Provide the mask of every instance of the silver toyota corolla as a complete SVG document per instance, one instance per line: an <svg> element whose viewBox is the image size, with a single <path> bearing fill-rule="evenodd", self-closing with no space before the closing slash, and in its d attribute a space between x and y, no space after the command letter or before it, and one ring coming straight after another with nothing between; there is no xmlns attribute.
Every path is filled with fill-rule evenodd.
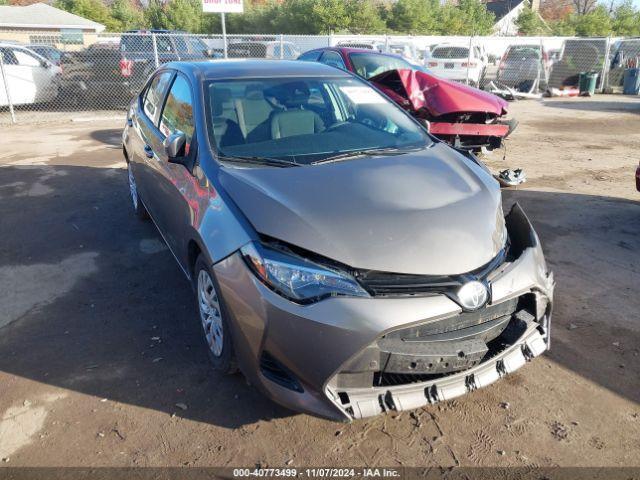
<svg viewBox="0 0 640 480"><path fill-rule="evenodd" d="M290 408L337 420L368 417L390 410L406 410L453 398L488 385L522 366L548 349L554 281L533 228L518 204L504 216L499 185L473 155L461 153L432 138L424 127L364 81L348 73L319 63L276 61L219 61L167 64L155 72L129 109L122 140L133 204L137 216L152 218L196 292L201 325L213 367L226 372L240 371L274 400Z"/></svg>

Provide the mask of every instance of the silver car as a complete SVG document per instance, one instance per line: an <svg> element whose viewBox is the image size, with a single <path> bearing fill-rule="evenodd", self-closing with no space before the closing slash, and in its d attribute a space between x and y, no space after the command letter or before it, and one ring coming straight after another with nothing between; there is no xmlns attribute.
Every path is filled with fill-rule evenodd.
<svg viewBox="0 0 640 480"><path fill-rule="evenodd" d="M151 216L196 292L200 323L213 368L226 372L240 371L271 398L289 408L341 421L414 408L449 399L486 386L517 369L548 349L554 280L546 264L537 235L519 205L504 216L499 185L473 155L459 152L431 137L423 126L358 76L319 63L259 60L169 63L156 71L129 110L122 140L134 210L139 217Z"/></svg>

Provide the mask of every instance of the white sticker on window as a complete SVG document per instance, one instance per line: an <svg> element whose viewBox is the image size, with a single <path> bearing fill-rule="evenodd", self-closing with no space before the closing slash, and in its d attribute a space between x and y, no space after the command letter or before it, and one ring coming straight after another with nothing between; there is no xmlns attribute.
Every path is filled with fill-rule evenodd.
<svg viewBox="0 0 640 480"><path fill-rule="evenodd" d="M344 86L339 88L354 104L376 104L385 103L385 99L377 92L371 88L363 86Z"/></svg>

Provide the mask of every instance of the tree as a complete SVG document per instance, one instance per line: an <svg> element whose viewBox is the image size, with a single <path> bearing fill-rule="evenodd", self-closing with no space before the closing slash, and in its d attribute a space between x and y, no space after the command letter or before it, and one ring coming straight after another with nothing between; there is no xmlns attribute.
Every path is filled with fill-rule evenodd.
<svg viewBox="0 0 640 480"><path fill-rule="evenodd" d="M552 35L559 36L575 36L576 34L575 23L571 15L566 18L552 22L551 27Z"/></svg>
<svg viewBox="0 0 640 480"><path fill-rule="evenodd" d="M273 22L274 29L279 32L295 34L310 34L329 33L327 32L322 32L321 26L315 22L314 4L314 0L283 0L273 11L274 15Z"/></svg>
<svg viewBox="0 0 640 480"><path fill-rule="evenodd" d="M132 0L115 0L110 7L110 14L117 23L117 27L118 31L123 31L142 28L144 25L144 17L142 11L135 7L131 1Z"/></svg>
<svg viewBox="0 0 640 480"><path fill-rule="evenodd" d="M144 16L146 23L152 28L160 29L181 30L193 33L199 33L203 31L203 15L200 0L171 0L164 4L162 0L151 0L148 7L145 11Z"/></svg>
<svg viewBox="0 0 640 480"><path fill-rule="evenodd" d="M114 31L118 29L118 24L110 14L109 10L101 0L58 0L55 4L56 7L77 15L102 24L106 26L108 30Z"/></svg>
<svg viewBox="0 0 640 480"><path fill-rule="evenodd" d="M585 15L591 12L595 9L597 4L597 0L572 0L575 12L579 15Z"/></svg>
<svg viewBox="0 0 640 480"><path fill-rule="evenodd" d="M635 9L631 0L624 0L621 4L616 7L613 13L612 29L615 35L622 36L636 36L640 35L640 13Z"/></svg>
<svg viewBox="0 0 640 480"><path fill-rule="evenodd" d="M575 31L578 36L588 37L607 36L611 34L612 28L612 21L608 11L604 6L600 5L593 10L585 14L574 16Z"/></svg>
<svg viewBox="0 0 640 480"><path fill-rule="evenodd" d="M550 22L566 19L570 14L574 12L574 8L572 0L542 0L540 6L539 12L543 19Z"/></svg>
<svg viewBox="0 0 640 480"><path fill-rule="evenodd" d="M318 23L320 32L327 34L333 32L347 31L350 24L350 18L347 14L347 8L344 0L316 0L313 4L312 10L313 16L313 21Z"/></svg>
<svg viewBox="0 0 640 480"><path fill-rule="evenodd" d="M525 5L515 21L515 24L518 29L518 33L522 35L533 36L548 34L550 30L549 26L544 22L537 12L532 10L529 5Z"/></svg>
<svg viewBox="0 0 640 480"><path fill-rule="evenodd" d="M487 35L492 33L495 22L495 15L487 10L486 5L482 4L479 0L460 0L457 7L463 22L464 28L460 31L454 33L461 35ZM447 34L445 31L441 33Z"/></svg>
<svg viewBox="0 0 640 480"><path fill-rule="evenodd" d="M387 25L393 31L412 34L428 34L433 33L437 30L438 16L440 5L438 0L398 0L393 5L389 14Z"/></svg>
<svg viewBox="0 0 640 480"><path fill-rule="evenodd" d="M385 21L381 18L380 11L374 3L370 0L346 0L346 12L350 20L349 31L358 34L366 34L381 33L387 30Z"/></svg>

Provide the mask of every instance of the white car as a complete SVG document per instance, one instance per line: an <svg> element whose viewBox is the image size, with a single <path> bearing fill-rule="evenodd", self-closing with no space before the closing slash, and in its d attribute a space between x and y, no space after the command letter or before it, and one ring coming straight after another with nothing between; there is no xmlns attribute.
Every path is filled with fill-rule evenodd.
<svg viewBox="0 0 640 480"><path fill-rule="evenodd" d="M403 57L409 60L416 62L420 60L421 55L418 49L412 44L408 42L395 42L389 44L387 53L392 53Z"/></svg>
<svg viewBox="0 0 640 480"><path fill-rule="evenodd" d="M378 52L385 52L386 48L385 43L372 40L352 39L354 40L343 40L339 41L336 45L338 47L356 48L363 49L367 49L374 50Z"/></svg>
<svg viewBox="0 0 640 480"><path fill-rule="evenodd" d="M426 65L432 73L442 78L461 82L474 86L479 86L484 75L487 62L486 55L483 54L481 46L472 46L471 51L469 45L439 44L432 48L426 63Z"/></svg>
<svg viewBox="0 0 640 480"><path fill-rule="evenodd" d="M60 67L56 66L46 59L29 49L21 46L9 43L0 43L0 52L4 76L0 72L0 106L9 106L9 98L12 105L22 105L44 103L52 101L58 96L58 77L61 73Z"/></svg>
<svg viewBox="0 0 640 480"><path fill-rule="evenodd" d="M296 44L286 41L268 41L264 42L252 41L244 41L229 44L227 50L229 58L247 58L296 59L301 53Z"/></svg>

